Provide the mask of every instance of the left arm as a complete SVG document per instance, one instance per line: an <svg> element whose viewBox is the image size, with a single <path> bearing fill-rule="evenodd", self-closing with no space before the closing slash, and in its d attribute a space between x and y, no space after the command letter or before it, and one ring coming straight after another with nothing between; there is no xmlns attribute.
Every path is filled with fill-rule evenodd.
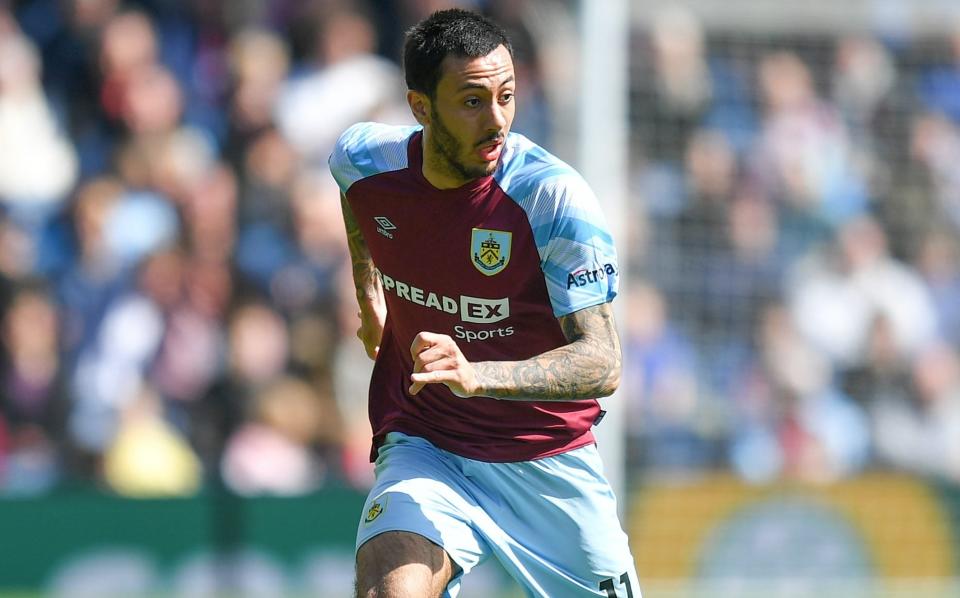
<svg viewBox="0 0 960 598"><path fill-rule="evenodd" d="M568 344L522 361L487 361L472 363L466 360L456 343L449 336L424 332L417 336L411 348L414 361L414 371L410 393L415 394L427 383L443 383L460 397L483 396L502 399L542 401L591 399L611 395L619 385L622 361L619 340L610 303L604 303L557 318Z"/></svg>

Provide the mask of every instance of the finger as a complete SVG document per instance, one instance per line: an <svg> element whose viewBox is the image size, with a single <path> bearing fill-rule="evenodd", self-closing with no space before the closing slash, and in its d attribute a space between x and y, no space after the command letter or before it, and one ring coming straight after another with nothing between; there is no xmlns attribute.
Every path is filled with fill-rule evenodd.
<svg viewBox="0 0 960 598"><path fill-rule="evenodd" d="M441 359L424 364L420 371L425 372L431 372L456 369L456 360L450 357L446 357Z"/></svg>
<svg viewBox="0 0 960 598"><path fill-rule="evenodd" d="M434 343L427 336L431 333L421 332L416 335L411 345L410 352L411 350L411 356L415 359L422 352L426 349L432 347Z"/></svg>
<svg viewBox="0 0 960 598"><path fill-rule="evenodd" d="M450 337L446 335L433 333L431 332L423 331L416 335L411 346L411 356L414 358L425 349L443 343L446 339L450 339Z"/></svg>
<svg viewBox="0 0 960 598"><path fill-rule="evenodd" d="M371 360L376 360L380 349L379 345L371 348L365 345L366 354Z"/></svg>
<svg viewBox="0 0 960 598"><path fill-rule="evenodd" d="M424 365L449 357L448 352L442 347L438 346L434 346L424 350L414 357L414 371L417 372L422 371Z"/></svg>
<svg viewBox="0 0 960 598"><path fill-rule="evenodd" d="M408 390L411 395L417 394L426 384L430 383L443 382L444 380L449 378L448 370L439 371L415 373L411 375L412 383Z"/></svg>

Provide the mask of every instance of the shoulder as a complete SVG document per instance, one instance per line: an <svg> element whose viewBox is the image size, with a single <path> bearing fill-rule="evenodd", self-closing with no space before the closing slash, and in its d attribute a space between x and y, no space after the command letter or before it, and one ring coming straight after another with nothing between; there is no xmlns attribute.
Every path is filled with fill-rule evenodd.
<svg viewBox="0 0 960 598"><path fill-rule="evenodd" d="M522 202L538 194L548 194L557 199L578 199L579 194L594 195L583 178L572 166L518 133L509 133L503 159L494 176L502 189L516 201Z"/></svg>
<svg viewBox="0 0 960 598"><path fill-rule="evenodd" d="M518 204L526 214L540 258L540 264L554 313L558 317L611 301L617 293L618 270L615 246L597 199L587 183L575 169L521 135L510 134L501 163L494 177L505 194Z"/></svg>
<svg viewBox="0 0 960 598"><path fill-rule="evenodd" d="M410 138L419 128L415 126L397 126L371 122L363 122L350 126L337 140L329 159L330 170L343 192L358 180L384 172L403 169L407 166L407 144Z"/></svg>
<svg viewBox="0 0 960 598"><path fill-rule="evenodd" d="M505 154L500 166L494 176L503 191L524 209L537 236L539 245L550 236L574 223L589 223L602 228L606 228L597 198L583 177L571 166L522 135L511 133L507 141Z"/></svg>

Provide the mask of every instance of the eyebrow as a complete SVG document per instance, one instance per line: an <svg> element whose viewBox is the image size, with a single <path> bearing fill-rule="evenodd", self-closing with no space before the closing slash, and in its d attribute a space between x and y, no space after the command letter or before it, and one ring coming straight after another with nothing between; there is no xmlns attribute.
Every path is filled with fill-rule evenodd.
<svg viewBox="0 0 960 598"><path fill-rule="evenodd" d="M459 87L456 91L458 92L470 89L486 89L486 86L482 84L473 82L467 82ZM507 78L501 82L501 85L515 81L515 77L512 75Z"/></svg>

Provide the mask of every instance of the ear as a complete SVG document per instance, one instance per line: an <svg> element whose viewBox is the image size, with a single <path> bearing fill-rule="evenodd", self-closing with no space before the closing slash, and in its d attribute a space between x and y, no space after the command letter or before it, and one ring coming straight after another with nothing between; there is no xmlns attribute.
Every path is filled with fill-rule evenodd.
<svg viewBox="0 0 960 598"><path fill-rule="evenodd" d="M414 117L420 125L427 126L430 122L430 116L431 112L430 99L424 94L420 92L412 90L408 90L407 95L408 104Z"/></svg>

